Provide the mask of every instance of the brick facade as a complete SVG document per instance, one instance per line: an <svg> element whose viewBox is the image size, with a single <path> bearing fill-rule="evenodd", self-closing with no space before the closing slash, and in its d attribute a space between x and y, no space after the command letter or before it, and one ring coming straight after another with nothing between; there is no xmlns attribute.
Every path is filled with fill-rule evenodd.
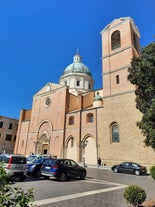
<svg viewBox="0 0 155 207"><path fill-rule="evenodd" d="M15 144L17 131L18 125L18 120L16 119L11 118L2 116L0 116L0 153L13 153Z"/></svg>
<svg viewBox="0 0 155 207"><path fill-rule="evenodd" d="M141 113L136 109L135 96L134 92L135 88L127 79L128 71L132 57L139 55L139 40L140 34L133 20L127 17L114 20L102 30L101 34L102 38L102 49L103 89L95 91L91 91L81 94L72 94L67 86L63 86L59 84L47 83L38 93L34 95L33 100L32 109L28 111L25 110L21 111L16 144L14 152L28 155L32 152L39 153L48 153L58 157L66 157L71 158L79 162L84 162L87 164L97 164L97 160L100 156L103 164L110 165L118 163L122 161L135 161L150 166L154 164L155 158L155 154L152 148L145 146L143 142L144 138L137 126L136 122L141 119Z"/></svg>

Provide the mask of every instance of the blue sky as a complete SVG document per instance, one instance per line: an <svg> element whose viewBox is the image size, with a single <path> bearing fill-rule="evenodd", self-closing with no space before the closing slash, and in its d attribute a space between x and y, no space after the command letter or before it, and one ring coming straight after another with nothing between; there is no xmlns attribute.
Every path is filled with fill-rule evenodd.
<svg viewBox="0 0 155 207"><path fill-rule="evenodd" d="M0 84L1 91L0 96L0 116L5 116L19 119L20 109L31 109L33 96L36 93L48 82L58 83L59 79L63 72L66 66L72 63L74 55L78 47L79 52L82 57L82 62L89 67L95 81L95 85L94 89L102 88L102 82L101 75L102 71L101 64L101 37L100 33L105 26L115 19L122 17L132 17L139 29L141 36L140 42L142 47L147 45L154 41L155 29L155 0L80 0L0 0L0 72L1 77Z"/></svg>

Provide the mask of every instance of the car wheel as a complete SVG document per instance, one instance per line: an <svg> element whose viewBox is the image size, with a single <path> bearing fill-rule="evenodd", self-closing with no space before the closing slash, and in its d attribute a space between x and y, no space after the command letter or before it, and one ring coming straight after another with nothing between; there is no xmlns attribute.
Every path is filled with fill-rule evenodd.
<svg viewBox="0 0 155 207"><path fill-rule="evenodd" d="M31 176L31 173L27 172L27 175L30 176Z"/></svg>
<svg viewBox="0 0 155 207"><path fill-rule="evenodd" d="M32 175L32 177L36 177L36 172L33 172Z"/></svg>
<svg viewBox="0 0 155 207"><path fill-rule="evenodd" d="M118 169L116 168L115 167L113 171L116 173L118 173Z"/></svg>
<svg viewBox="0 0 155 207"><path fill-rule="evenodd" d="M60 174L58 178L59 181L66 181L67 179L66 173L64 172L60 173Z"/></svg>
<svg viewBox="0 0 155 207"><path fill-rule="evenodd" d="M41 173L39 169L36 173L35 171L35 176L38 177L42 176L41 175Z"/></svg>
<svg viewBox="0 0 155 207"><path fill-rule="evenodd" d="M80 176L80 179L83 180L84 180L86 176L86 172L84 171L83 170Z"/></svg>
<svg viewBox="0 0 155 207"><path fill-rule="evenodd" d="M26 180L25 179L25 175L21 175L23 176L20 176L19 180L22 181Z"/></svg>
<svg viewBox="0 0 155 207"><path fill-rule="evenodd" d="M136 170L135 173L135 175L139 176L140 175L140 171Z"/></svg>
<svg viewBox="0 0 155 207"><path fill-rule="evenodd" d="M49 176L43 176L44 179L49 179Z"/></svg>

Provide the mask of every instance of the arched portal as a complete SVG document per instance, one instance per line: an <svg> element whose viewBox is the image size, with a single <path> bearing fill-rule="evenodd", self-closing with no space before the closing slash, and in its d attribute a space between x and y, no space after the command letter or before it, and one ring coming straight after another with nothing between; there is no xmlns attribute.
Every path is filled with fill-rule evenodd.
<svg viewBox="0 0 155 207"><path fill-rule="evenodd" d="M84 151L84 156L86 165L89 164L91 164L96 165L97 163L97 152L96 143L94 139L90 136L88 136L88 137L84 139L85 146Z"/></svg>
<svg viewBox="0 0 155 207"><path fill-rule="evenodd" d="M77 150L75 140L73 137L69 137L66 143L66 158L69 158L74 160L77 161Z"/></svg>
<svg viewBox="0 0 155 207"><path fill-rule="evenodd" d="M50 147L51 136L52 128L51 124L46 120L44 121L43 121L40 125L38 129L38 133L35 149L35 153L46 154L51 154Z"/></svg>
<svg viewBox="0 0 155 207"><path fill-rule="evenodd" d="M36 149L37 153L44 154L49 154L50 140L48 136L46 135L48 134L42 134L42 135L38 140L36 144Z"/></svg>

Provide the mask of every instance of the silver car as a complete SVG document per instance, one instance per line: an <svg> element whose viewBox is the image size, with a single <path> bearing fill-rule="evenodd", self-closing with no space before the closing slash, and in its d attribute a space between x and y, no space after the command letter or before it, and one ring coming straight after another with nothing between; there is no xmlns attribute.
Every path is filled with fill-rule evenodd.
<svg viewBox="0 0 155 207"><path fill-rule="evenodd" d="M10 154L0 154L0 165L4 167L4 168L7 173L12 178L19 178L20 181L24 181L27 173L26 174L27 168L27 166L26 157L22 155Z"/></svg>

